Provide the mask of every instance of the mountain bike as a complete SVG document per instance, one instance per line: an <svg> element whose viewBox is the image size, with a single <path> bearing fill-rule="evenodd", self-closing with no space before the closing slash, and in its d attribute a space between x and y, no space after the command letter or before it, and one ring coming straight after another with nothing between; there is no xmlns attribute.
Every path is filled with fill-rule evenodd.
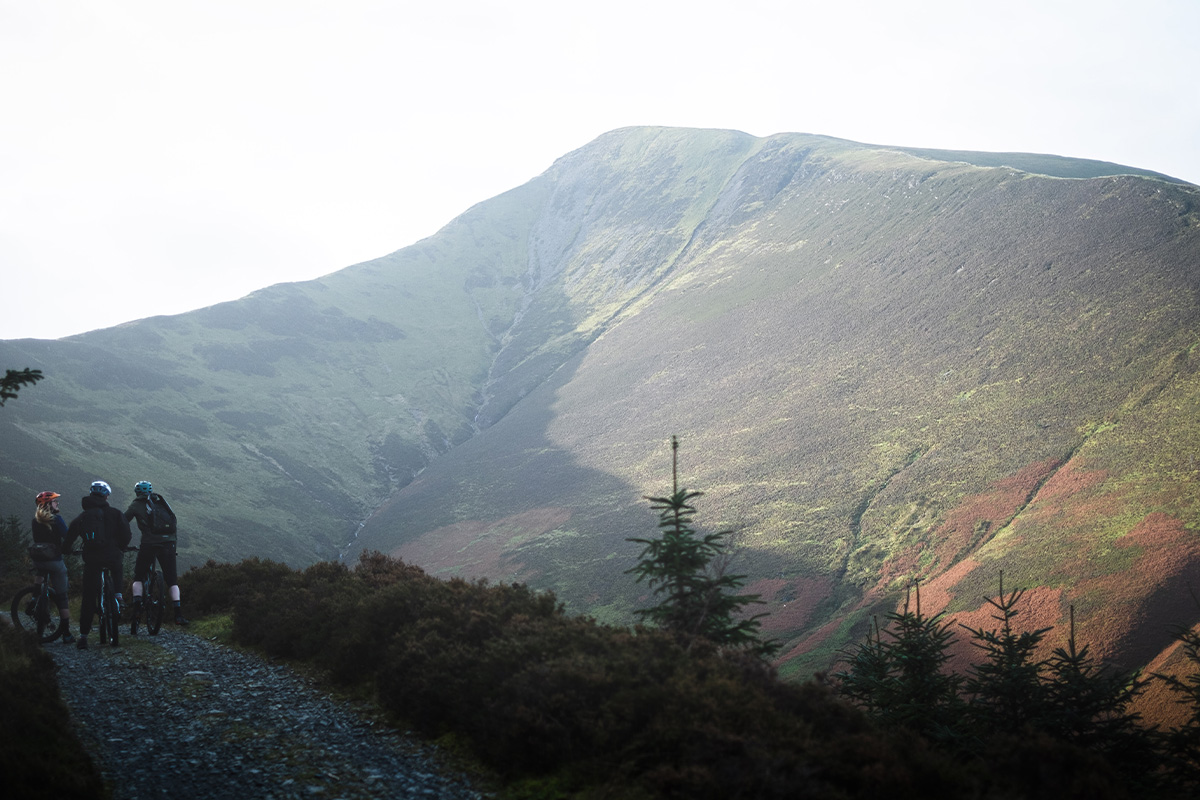
<svg viewBox="0 0 1200 800"><path fill-rule="evenodd" d="M116 586L110 567L103 567L100 573L99 587L96 599L95 614L99 619L98 629L100 645L111 644L115 647L119 642L119 629L121 610L114 595L122 588ZM137 548L127 547L123 551L129 552ZM74 556L80 553L72 552Z"/></svg>
<svg viewBox="0 0 1200 800"><path fill-rule="evenodd" d="M18 591L13 598L10 611L14 626L34 633L42 643L52 642L60 636L62 631L57 615L58 611L57 597L51 584L48 572L36 568L32 570L42 577L42 584L32 584Z"/></svg>
<svg viewBox="0 0 1200 800"><path fill-rule="evenodd" d="M96 607L96 614L99 618L99 639L101 646L110 643L114 646L118 645L119 638L119 621L120 611L115 597L116 589L110 568L106 567L101 570L99 588Z"/></svg>
<svg viewBox="0 0 1200 800"><path fill-rule="evenodd" d="M155 562L151 561L149 574L147 579L144 583L141 612L145 614L146 628L150 635L157 635L161 628L164 609L164 578L161 571L155 567ZM130 632L131 636L137 634L139 623L139 612L135 601Z"/></svg>

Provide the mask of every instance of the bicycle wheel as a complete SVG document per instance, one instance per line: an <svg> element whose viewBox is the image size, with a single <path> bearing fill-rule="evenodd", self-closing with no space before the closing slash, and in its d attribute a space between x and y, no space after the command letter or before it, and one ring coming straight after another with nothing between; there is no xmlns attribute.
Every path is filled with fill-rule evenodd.
<svg viewBox="0 0 1200 800"><path fill-rule="evenodd" d="M152 570L146 585L146 596L144 600L144 607L146 614L146 623L148 632L152 635L157 635L161 627L164 610L164 580L160 571Z"/></svg>
<svg viewBox="0 0 1200 800"><path fill-rule="evenodd" d="M52 641L60 636L61 631L53 612L49 589L41 590L35 584L21 590L14 596L10 611L12 620L15 626L33 633L43 643Z"/></svg>
<svg viewBox="0 0 1200 800"><path fill-rule="evenodd" d="M108 612L107 616L109 627L109 641L111 645L116 646L119 641L119 636L120 616L115 598L109 597Z"/></svg>
<svg viewBox="0 0 1200 800"><path fill-rule="evenodd" d="M110 595L108 578L106 570L101 572L96 612L98 617L99 640L101 645L107 645L111 628L109 608Z"/></svg>

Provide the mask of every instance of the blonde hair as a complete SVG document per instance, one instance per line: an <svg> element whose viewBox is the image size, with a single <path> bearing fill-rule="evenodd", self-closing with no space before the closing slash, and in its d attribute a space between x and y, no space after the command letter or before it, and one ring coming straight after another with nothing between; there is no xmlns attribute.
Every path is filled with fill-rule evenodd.
<svg viewBox="0 0 1200 800"><path fill-rule="evenodd" d="M35 514L35 519L39 522L46 525L50 525L54 518L55 512L51 509L49 503L42 505L38 505Z"/></svg>

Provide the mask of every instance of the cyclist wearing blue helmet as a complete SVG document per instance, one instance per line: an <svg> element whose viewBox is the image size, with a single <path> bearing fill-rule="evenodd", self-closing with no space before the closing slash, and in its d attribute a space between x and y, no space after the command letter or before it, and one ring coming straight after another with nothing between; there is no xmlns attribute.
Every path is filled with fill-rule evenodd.
<svg viewBox="0 0 1200 800"><path fill-rule="evenodd" d="M115 582L118 614L123 603L121 589L123 585L123 548L129 545L132 533L123 513L107 504L111 489L105 481L96 481L91 484L90 493L81 500L83 511L70 522L63 545L63 550L69 550L76 539L82 539L83 575L83 592L77 648L87 649L87 638L95 611L95 601L100 585L100 574L105 567L111 570Z"/></svg>
<svg viewBox="0 0 1200 800"><path fill-rule="evenodd" d="M141 616L144 584L148 577L155 558L158 559L174 610L175 625L186 625L190 623L182 614L180 589L178 585L176 552L177 536L173 528L166 530L158 521L160 516L168 515L173 519L173 513L162 495L154 492L151 482L143 480L134 485L135 498L124 513L124 518L128 521L136 520L140 533L139 550L134 569L134 579L132 585L133 602L131 632L135 632Z"/></svg>

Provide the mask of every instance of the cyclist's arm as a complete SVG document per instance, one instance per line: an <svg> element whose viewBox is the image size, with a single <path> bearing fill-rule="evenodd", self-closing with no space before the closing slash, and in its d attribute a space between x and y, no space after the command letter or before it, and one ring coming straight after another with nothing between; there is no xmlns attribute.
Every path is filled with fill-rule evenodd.
<svg viewBox="0 0 1200 800"><path fill-rule="evenodd" d="M61 548L64 553L71 551L75 540L79 537L80 533L75 522L80 518L78 516L67 528L63 535Z"/></svg>
<svg viewBox="0 0 1200 800"><path fill-rule="evenodd" d="M127 519L122 515L118 515L119 523L118 529L115 540L122 549L128 546L132 537L132 532Z"/></svg>

